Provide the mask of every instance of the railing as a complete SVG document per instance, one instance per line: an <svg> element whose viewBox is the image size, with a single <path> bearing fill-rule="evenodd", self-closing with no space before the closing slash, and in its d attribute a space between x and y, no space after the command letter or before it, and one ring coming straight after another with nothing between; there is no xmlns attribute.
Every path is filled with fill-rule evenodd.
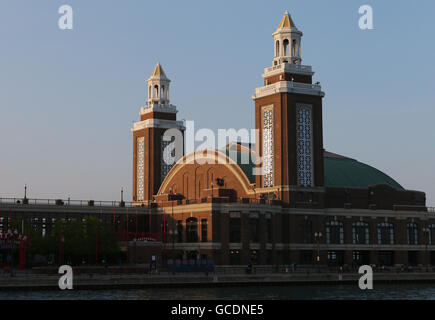
<svg viewBox="0 0 435 320"><path fill-rule="evenodd" d="M123 202L121 206L121 201L102 201L88 200L56 199L32 199L26 198L28 199L18 198L0 198L0 204L7 204L12 205L10 204L21 205L46 205L61 206L90 207L94 206L101 207L111 207L118 206L132 207L132 202Z"/></svg>
<svg viewBox="0 0 435 320"><path fill-rule="evenodd" d="M265 68L265 72L270 72L276 70L280 70L282 69L291 71L293 70L297 71L312 72L312 68L311 66L303 65L299 65L291 64L285 63L287 64L282 63L271 67Z"/></svg>
<svg viewBox="0 0 435 320"><path fill-rule="evenodd" d="M435 207L427 207L427 212L431 213L435 213Z"/></svg>
<svg viewBox="0 0 435 320"><path fill-rule="evenodd" d="M115 235L116 240L121 241L134 241L132 240L142 241L157 242L162 241L164 232L116 232ZM167 231L165 235L168 235ZM167 237L168 241L169 237Z"/></svg>

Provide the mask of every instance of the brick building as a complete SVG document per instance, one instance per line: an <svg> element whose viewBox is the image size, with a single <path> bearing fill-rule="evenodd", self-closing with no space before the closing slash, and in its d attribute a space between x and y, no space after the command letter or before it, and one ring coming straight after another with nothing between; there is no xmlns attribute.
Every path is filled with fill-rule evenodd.
<svg viewBox="0 0 435 320"><path fill-rule="evenodd" d="M13 219L25 219L31 223L32 227L49 230L57 219L68 220L79 217L82 222L89 216L98 216L105 224L111 224L133 262L149 261L151 255L158 255L162 260L170 257L185 258L209 258L221 265L256 264L329 264L424 265L435 264L435 210L426 207L425 194L419 191L405 190L398 182L379 170L356 160L324 150L323 141L322 99L324 94L319 83L312 80L314 73L311 66L302 65L301 43L302 32L297 29L290 15L286 12L273 36L274 57L271 67L265 68L263 76L264 86L255 89L255 126L258 131L256 146L233 142L221 150L203 150L184 154L184 123L177 120L177 108L170 104L169 86L170 82L161 65L157 65L148 81L148 101L140 111L140 121L133 124L133 201L131 205L123 203L99 204L95 202L73 203L69 201L43 202L0 200L0 230L6 230ZM155 239L152 243L133 241L142 237Z"/></svg>
<svg viewBox="0 0 435 320"><path fill-rule="evenodd" d="M323 147L322 102L324 95L318 82L314 83L312 66L302 65L301 43L302 33L295 25L287 11L273 35L274 56L272 65L263 71L264 86L256 89L253 98L255 102L255 127L260 132L256 147L233 142L223 150L203 150L184 155L182 144L169 150L180 155L176 164L165 161L169 152L164 150L170 142L162 136L166 129L179 128L183 136L184 126L176 120L176 108L169 104L168 80L159 63L148 81L149 97L147 105L141 109L141 121L134 124L133 203L137 206L152 208L162 213L164 217L161 231L171 235L173 249L171 254L180 258L212 257L219 264L246 264L251 261L261 264L297 263L302 264L352 264L369 263L389 265L398 264L426 264L435 262L433 241L435 218L425 206L425 193L416 191L406 190L397 182L379 170L350 158L325 151ZM241 162L242 157L263 160L260 164L254 166L255 161ZM255 168L263 170L262 174L253 174Z"/></svg>

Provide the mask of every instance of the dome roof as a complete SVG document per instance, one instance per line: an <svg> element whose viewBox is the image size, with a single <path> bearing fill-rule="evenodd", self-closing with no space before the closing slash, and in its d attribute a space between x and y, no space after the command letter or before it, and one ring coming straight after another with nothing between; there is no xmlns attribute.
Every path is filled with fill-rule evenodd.
<svg viewBox="0 0 435 320"><path fill-rule="evenodd" d="M324 158L325 186L334 187L366 187L379 184L387 184L399 190L405 189L396 181L381 171L375 168L356 160L325 151Z"/></svg>
<svg viewBox="0 0 435 320"><path fill-rule="evenodd" d="M358 188L356 187L366 188L370 186L381 184L386 184L398 190L404 190L404 188L397 182L386 174L379 170L366 164L360 162L356 160L326 151L324 153L324 161L325 187L339 187ZM253 146L237 143L231 143L222 151L236 162L243 171L251 183L255 183L255 177L252 173L252 169L255 165L249 156L249 152L254 153ZM245 165L246 161L240 161L243 159L249 159L249 163ZM234 151L231 154L230 150Z"/></svg>

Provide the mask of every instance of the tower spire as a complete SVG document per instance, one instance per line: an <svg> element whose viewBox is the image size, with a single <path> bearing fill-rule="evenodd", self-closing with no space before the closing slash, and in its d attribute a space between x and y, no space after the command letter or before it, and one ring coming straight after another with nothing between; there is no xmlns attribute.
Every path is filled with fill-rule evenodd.
<svg viewBox="0 0 435 320"><path fill-rule="evenodd" d="M159 105L169 105L169 87L170 81L167 77L159 61L152 73L150 77L147 81L148 85L148 106Z"/></svg>
<svg viewBox="0 0 435 320"><path fill-rule="evenodd" d="M288 11L286 10L277 29L273 34L274 42L274 66L282 63L297 64L301 64L301 42L302 32L298 30Z"/></svg>
<svg viewBox="0 0 435 320"><path fill-rule="evenodd" d="M289 10L286 10L282 19L279 25L277 30L284 28L296 28L296 27L288 11Z"/></svg>

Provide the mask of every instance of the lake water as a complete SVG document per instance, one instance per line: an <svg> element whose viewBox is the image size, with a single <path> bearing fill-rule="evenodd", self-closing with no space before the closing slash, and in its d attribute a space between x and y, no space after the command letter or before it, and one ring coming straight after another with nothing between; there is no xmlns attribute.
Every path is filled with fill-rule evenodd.
<svg viewBox="0 0 435 320"><path fill-rule="evenodd" d="M189 299L208 300L219 299L228 300L261 299L309 300L323 299L332 300L340 299L363 300L401 299L420 300L435 299L435 284L378 284L374 283L374 290L360 290L357 285L313 285L238 287L202 288L142 289L97 290L45 290L23 291L0 291L0 300L17 299L32 300L36 299L49 300L71 300L93 300L97 299L110 300L140 300L159 299L180 300Z"/></svg>

